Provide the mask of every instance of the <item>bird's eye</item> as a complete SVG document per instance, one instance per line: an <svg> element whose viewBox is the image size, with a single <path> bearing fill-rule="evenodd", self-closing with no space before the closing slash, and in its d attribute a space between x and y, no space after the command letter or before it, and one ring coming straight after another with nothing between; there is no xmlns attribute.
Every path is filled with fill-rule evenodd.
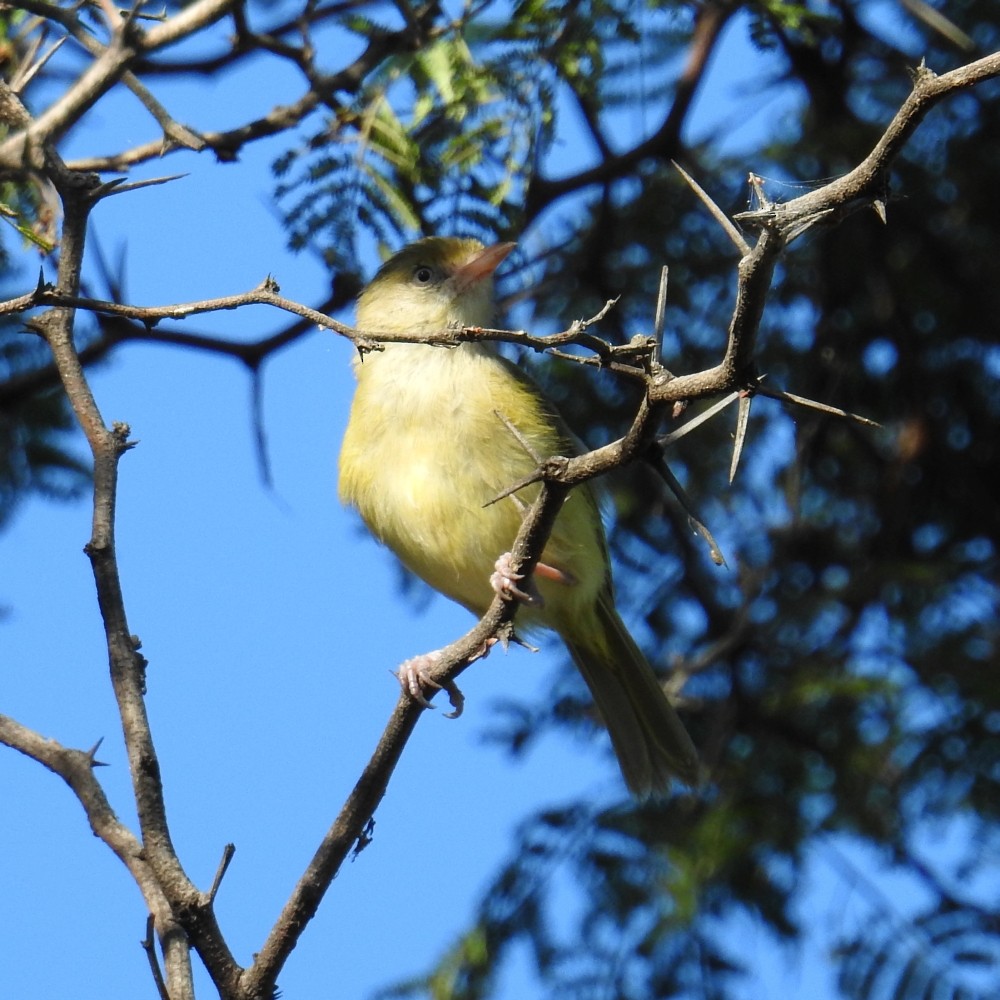
<svg viewBox="0 0 1000 1000"><path fill-rule="evenodd" d="M417 267L414 272L414 281L419 285L427 285L432 281L433 275L432 269L428 266L422 266Z"/></svg>

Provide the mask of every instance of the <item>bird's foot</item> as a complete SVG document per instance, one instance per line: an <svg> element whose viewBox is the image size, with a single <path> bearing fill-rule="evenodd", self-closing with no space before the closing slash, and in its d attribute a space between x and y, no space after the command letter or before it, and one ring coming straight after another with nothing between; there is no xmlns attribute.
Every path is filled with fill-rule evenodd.
<svg viewBox="0 0 1000 1000"><path fill-rule="evenodd" d="M535 586L533 580L525 587L518 586L526 575L512 571L513 556L511 552L506 552L497 559L494 572L489 579L494 592L506 601L517 600L529 606L544 607L544 599ZM534 577L557 583L566 586L572 586L577 582L572 574L543 562L538 562L535 567Z"/></svg>
<svg viewBox="0 0 1000 1000"><path fill-rule="evenodd" d="M430 673L440 660L441 650L437 650L413 657L405 661L395 674L403 690L415 701L424 708L432 709L436 707L428 701L423 692L424 687L436 690L445 690L448 695L453 711L444 714L444 718L458 718L462 713L464 705L464 696L454 681L448 680L442 683L433 679Z"/></svg>
<svg viewBox="0 0 1000 1000"><path fill-rule="evenodd" d="M541 607L545 603L531 580L525 589L519 586L525 575L521 573L514 572L512 565L513 560L511 552L506 552L496 560L494 572L490 577L490 583L495 593L506 601L516 600L528 606Z"/></svg>

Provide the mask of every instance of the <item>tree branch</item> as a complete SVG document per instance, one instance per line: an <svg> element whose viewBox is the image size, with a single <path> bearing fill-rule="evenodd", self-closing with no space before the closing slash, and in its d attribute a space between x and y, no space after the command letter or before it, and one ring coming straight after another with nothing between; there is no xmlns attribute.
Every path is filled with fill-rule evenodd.
<svg viewBox="0 0 1000 1000"><path fill-rule="evenodd" d="M177 957L176 949L187 950L187 937L194 939L202 958L217 984L232 980L238 970L206 901L185 875L170 839L158 762L145 708L145 661L139 652L139 642L128 627L115 549L115 516L118 460L129 447L127 425L106 426L87 381L73 339L75 308L58 305L31 319L28 326L46 339L71 407L87 439L93 458L93 509L91 537L85 548L90 559L107 643L111 679L122 724L142 838L142 854L169 906L157 927L164 950L170 995L181 1000L193 999L189 959ZM71 300L79 294L87 223L96 187L90 175L78 176L67 170L51 143L39 141L32 144L48 167L63 204L64 218L57 284ZM24 108L0 87L0 96L23 121ZM177 922L183 925L185 934L178 936L174 929Z"/></svg>
<svg viewBox="0 0 1000 1000"><path fill-rule="evenodd" d="M134 879L155 922L171 983L191 982L190 953L186 945L186 935L144 854L143 845L117 817L93 771L95 764L93 752L69 749L4 715L0 715L0 742L34 760L63 779L73 792L83 808L92 831L123 863ZM171 993L172 1000L193 1000L193 994Z"/></svg>

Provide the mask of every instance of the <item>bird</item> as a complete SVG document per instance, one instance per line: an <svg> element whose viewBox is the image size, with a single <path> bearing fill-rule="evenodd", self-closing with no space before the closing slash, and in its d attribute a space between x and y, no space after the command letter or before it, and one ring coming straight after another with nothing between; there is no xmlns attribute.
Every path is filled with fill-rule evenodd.
<svg viewBox="0 0 1000 1000"><path fill-rule="evenodd" d="M572 454L579 450L561 417L530 377L483 339L452 346L390 342L355 357L356 385L339 459L339 498L355 509L373 536L395 553L408 570L479 617L485 613L497 593L523 602L518 626L554 631L562 640L589 689L609 736L627 787L639 801L666 795L676 779L696 786L700 768L698 753L655 673L616 611L609 556L598 502L588 483L575 487L560 510L529 585L510 571L509 553L537 484L490 504L493 499L532 473L539 457ZM494 271L516 245L453 237L426 237L406 246L387 259L358 297L355 328L377 341L380 333L426 336L457 327L488 327L495 320ZM425 663L418 658L401 667L400 682L424 705L421 684L430 686Z"/></svg>

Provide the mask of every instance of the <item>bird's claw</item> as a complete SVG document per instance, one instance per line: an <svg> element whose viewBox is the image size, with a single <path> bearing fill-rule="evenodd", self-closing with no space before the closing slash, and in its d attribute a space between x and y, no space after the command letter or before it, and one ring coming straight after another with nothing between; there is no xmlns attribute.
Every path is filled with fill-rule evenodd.
<svg viewBox="0 0 1000 1000"><path fill-rule="evenodd" d="M457 718L462 714L464 706L464 696L454 681L448 680L442 683L433 679L430 672L440 659L440 651L434 651L407 659L399 668L396 675L403 690L418 704L424 708L431 709L435 707L425 696L423 692L424 687L436 690L444 690L448 695L453 711L444 714L444 718Z"/></svg>
<svg viewBox="0 0 1000 1000"><path fill-rule="evenodd" d="M490 583L495 593L506 601L516 600L528 606L542 607L543 601L541 596L531 583L526 589L517 585L523 580L525 575L514 571L512 565L513 560L511 552L506 552L496 560L494 572L490 577Z"/></svg>

